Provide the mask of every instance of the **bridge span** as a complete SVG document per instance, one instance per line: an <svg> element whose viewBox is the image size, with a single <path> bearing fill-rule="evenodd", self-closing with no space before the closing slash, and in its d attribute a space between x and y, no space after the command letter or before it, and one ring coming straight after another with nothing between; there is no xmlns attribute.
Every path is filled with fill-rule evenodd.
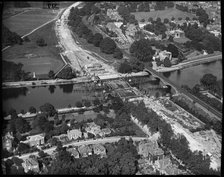
<svg viewBox="0 0 224 177"><path fill-rule="evenodd" d="M148 67L143 70L149 73L149 75L151 75L158 79L164 84L170 87L175 90L176 93L175 94L181 93L187 97L191 100L193 100L196 104L196 102L205 108L216 116L217 120L222 121L222 113L213 108L209 105L195 96L191 94L173 82L168 79L160 73L156 72L156 71L149 67Z"/></svg>

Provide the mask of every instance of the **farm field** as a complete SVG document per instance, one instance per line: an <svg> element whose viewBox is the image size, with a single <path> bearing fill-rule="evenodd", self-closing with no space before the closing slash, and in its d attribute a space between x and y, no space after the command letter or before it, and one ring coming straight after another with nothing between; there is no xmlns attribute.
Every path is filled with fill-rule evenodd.
<svg viewBox="0 0 224 177"><path fill-rule="evenodd" d="M141 19L145 19L146 23L148 21L149 17L151 17L155 20L156 18L160 17L163 22L164 18L168 18L170 21L173 16L177 21L178 17L182 17L180 18L184 19L188 16L191 20L194 16L195 18L195 15L185 12L183 12L179 10L174 8L169 8L171 9L162 10L147 12L135 12L131 14L135 15L136 20L140 21Z"/></svg>
<svg viewBox="0 0 224 177"><path fill-rule="evenodd" d="M57 43L57 38L54 29L55 22L52 22L39 29L27 37L32 41L28 42L24 42L23 45L15 45L6 50L2 53L3 60L9 61L17 63L21 63L24 65L23 68L26 72L31 72L31 73L35 72L36 76L41 77L46 76L50 70L57 72L64 64L59 54L60 50L60 49L55 46L59 43ZM47 45L47 46L43 47L39 47L36 43L36 40L40 37L41 37L46 41Z"/></svg>
<svg viewBox="0 0 224 177"><path fill-rule="evenodd" d="M60 10L56 10L42 9L34 9L18 15L12 17L7 19L3 20L3 24L7 27L13 32L15 32L20 35L22 36L30 32L41 25L55 18L57 15L59 11Z"/></svg>

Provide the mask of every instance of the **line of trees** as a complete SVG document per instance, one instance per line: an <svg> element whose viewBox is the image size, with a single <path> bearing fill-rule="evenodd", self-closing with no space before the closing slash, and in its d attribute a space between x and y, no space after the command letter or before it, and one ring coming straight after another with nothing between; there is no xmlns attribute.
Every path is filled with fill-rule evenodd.
<svg viewBox="0 0 224 177"><path fill-rule="evenodd" d="M159 116L151 109L149 110L148 111L143 102L142 102L136 106L132 103L129 104L129 109L131 114L134 116L144 125L147 124L150 129L151 132L154 133L159 131L161 135L160 139L160 143L164 146L172 151L172 153L186 165L186 168L190 169L194 174L198 175L205 174L209 175L216 174L220 175L220 171L217 172L210 168L210 158L207 154L204 158L201 151L192 152L189 147L187 139L183 136L180 136L177 138L174 137L174 133L172 129L170 124L169 124Z"/></svg>
<svg viewBox="0 0 224 177"><path fill-rule="evenodd" d="M23 44L23 40L17 33L10 31L3 23L2 28L2 47L8 46L9 45L13 45L17 44L21 45Z"/></svg>
<svg viewBox="0 0 224 177"><path fill-rule="evenodd" d="M3 82L6 81L18 81L31 80L32 78L30 74L30 72L26 72L22 69L23 65L24 64L19 63L17 64L13 62L3 60L2 63L2 78Z"/></svg>
<svg viewBox="0 0 224 177"><path fill-rule="evenodd" d="M92 44L97 47L100 47L100 50L104 53L109 54L113 54L113 57L118 59L122 59L123 58L123 54L121 50L117 47L116 43L109 37L103 38L103 36L99 33L92 34L94 33L82 22L82 18L91 14L99 13L99 10L93 10L98 8L93 4L95 3L89 3L89 2L80 10L76 8L72 8L70 11L69 18L68 16L69 21L68 23L72 28L73 31L80 37L85 38L88 43ZM84 9L88 9L91 11L90 12L86 10Z"/></svg>

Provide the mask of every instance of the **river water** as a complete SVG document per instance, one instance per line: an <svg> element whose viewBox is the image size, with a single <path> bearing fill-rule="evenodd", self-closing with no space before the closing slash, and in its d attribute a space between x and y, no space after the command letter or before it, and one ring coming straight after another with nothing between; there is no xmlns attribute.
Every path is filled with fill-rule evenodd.
<svg viewBox="0 0 224 177"><path fill-rule="evenodd" d="M218 80L222 79L222 60L218 60L218 61L207 63L195 66L190 67L179 71L175 71L164 73L162 74L166 77L179 86L184 85L188 85L191 89L195 85L200 83L200 79L202 78L204 74L212 74L217 77L217 81Z"/></svg>
<svg viewBox="0 0 224 177"><path fill-rule="evenodd" d="M102 96L102 90L97 90L99 91L94 90L94 87L89 88L89 86L85 85L84 86L80 85L76 86L71 84L70 85L50 86L43 87L43 86L39 87L35 87L6 89L2 89L3 98L3 111L8 112L12 108L16 109L18 113L23 109L27 112L30 106L34 106L38 111L40 106L48 102L52 104L56 108L66 108L69 104L74 107L77 101L86 100L84 99L92 100L98 97ZM187 86L192 87L199 82L200 78L207 73L211 73L217 77L217 79L222 79L222 61L217 61L215 62L209 63L183 69L180 72L176 71L168 73L164 73L164 76L169 78L171 80L176 83L180 86L184 84L189 85ZM157 89L150 89L148 95L155 95L157 91L161 94L165 93L161 90ZM141 87L147 88L149 86L155 84L149 83L145 84L141 84Z"/></svg>
<svg viewBox="0 0 224 177"><path fill-rule="evenodd" d="M82 88L82 91L78 88L71 84L70 84L65 85L40 87L30 87L3 89L2 91L3 97L3 111L8 112L11 108L16 109L17 113L18 113L23 109L28 112L29 107L34 106L38 111L40 106L46 103L50 103L51 104L56 108L64 108L68 107L69 103L72 107L76 104L77 101L87 100L87 99L91 101L95 99L97 97L101 97L102 95L102 90L98 90L98 91L91 89L89 92L88 89Z"/></svg>

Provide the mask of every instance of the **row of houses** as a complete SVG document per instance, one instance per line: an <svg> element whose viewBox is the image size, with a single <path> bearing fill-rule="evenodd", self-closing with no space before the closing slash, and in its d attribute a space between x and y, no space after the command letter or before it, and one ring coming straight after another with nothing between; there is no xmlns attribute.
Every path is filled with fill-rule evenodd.
<svg viewBox="0 0 224 177"><path fill-rule="evenodd" d="M138 154L140 154L143 160L141 161L148 161L148 165L151 163L154 168L154 170L152 169L146 169L150 171L150 173L154 171L156 169L158 169L159 170L161 174L170 175L177 175L182 173L182 171L178 169L179 168L175 165L173 165L170 159L170 157L164 155L164 151L161 148L160 149L156 140L143 140L142 142L141 140L137 148L138 152ZM144 162L142 165L144 166Z"/></svg>
<svg viewBox="0 0 224 177"><path fill-rule="evenodd" d="M101 144L92 144L90 145L82 145L77 147L67 148L66 150L71 153L71 157L72 156L75 158L86 157L90 155L97 154L95 155L100 155L100 157L105 157L106 155L106 148ZM22 164L23 169L24 167L24 172L26 173L29 171L34 171L32 172L40 173L41 170L40 165L37 158L35 157L30 157L26 159L25 159L23 163ZM53 152L51 155L51 158L55 159L56 155L57 157L57 152ZM46 170L46 166L42 163L43 164L42 169L45 170Z"/></svg>

